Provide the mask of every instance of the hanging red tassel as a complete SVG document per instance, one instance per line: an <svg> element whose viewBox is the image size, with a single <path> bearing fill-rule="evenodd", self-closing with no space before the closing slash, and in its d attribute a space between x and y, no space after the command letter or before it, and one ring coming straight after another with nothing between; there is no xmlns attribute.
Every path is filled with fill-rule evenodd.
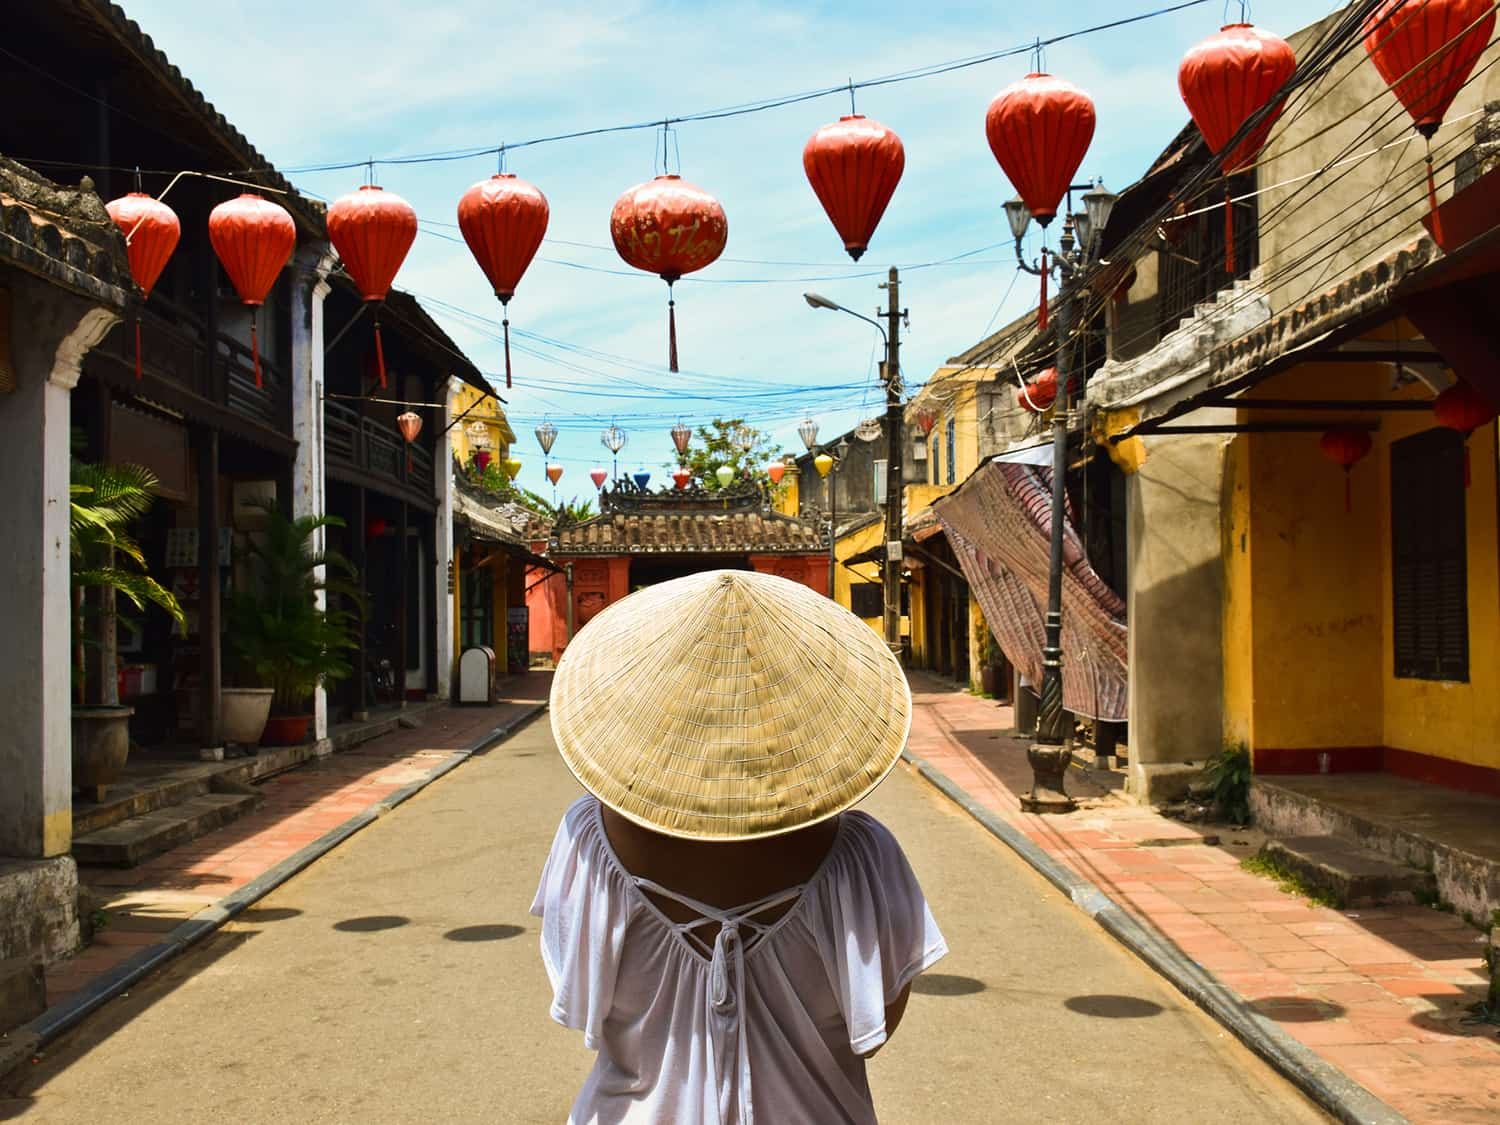
<svg viewBox="0 0 1500 1125"><path fill-rule="evenodd" d="M671 286L669 284L669 370L676 373L679 369L676 328L675 323L675 300L672 294Z"/></svg>
<svg viewBox="0 0 1500 1125"><path fill-rule="evenodd" d="M1226 178L1225 191L1225 267L1228 274L1232 277L1236 274L1236 267L1234 247L1234 235L1232 202L1229 183Z"/></svg>
<svg viewBox="0 0 1500 1125"><path fill-rule="evenodd" d="M512 374L509 335L508 306L503 320L505 365L506 375L506 386L508 390L512 387Z"/></svg>
<svg viewBox="0 0 1500 1125"><path fill-rule="evenodd" d="M380 386L382 390L386 389L387 383L386 372L379 318L377 316L374 323L374 334L379 381Z"/></svg>
<svg viewBox="0 0 1500 1125"><path fill-rule="evenodd" d="M1435 175L1430 143L1429 138L1425 159L1430 211L1431 215L1433 240L1441 246L1444 242L1444 238L1436 192Z"/></svg>
<svg viewBox="0 0 1500 1125"><path fill-rule="evenodd" d="M1352 478L1350 469L1346 468L1345 471L1346 476L1345 485L1345 508L1346 514L1352 512Z"/></svg>
<svg viewBox="0 0 1500 1125"><path fill-rule="evenodd" d="M138 314L135 321L134 331L135 341L135 376L138 382L143 380L142 365L141 328L141 321Z"/></svg>
<svg viewBox="0 0 1500 1125"><path fill-rule="evenodd" d="M1048 325L1048 273L1047 250L1044 245L1041 250L1040 295L1038 322L1038 333L1045 333Z"/></svg>
<svg viewBox="0 0 1500 1125"><path fill-rule="evenodd" d="M262 374L258 351L258 343L257 326L258 314L256 309L252 309L251 337L252 349L252 355L256 389L262 389Z"/></svg>

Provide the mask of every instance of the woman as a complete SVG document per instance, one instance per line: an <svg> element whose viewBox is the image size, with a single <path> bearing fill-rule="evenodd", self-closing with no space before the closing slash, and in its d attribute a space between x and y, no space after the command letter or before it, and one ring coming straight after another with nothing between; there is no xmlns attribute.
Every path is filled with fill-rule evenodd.
<svg viewBox="0 0 1500 1125"><path fill-rule="evenodd" d="M560 824L531 910L542 918L542 954L554 993L552 1018L581 1032L598 1059L571 1111L573 1125L827 1125L876 1122L864 1066L900 1023L912 980L947 952L909 864L891 834L869 815L849 810L895 766L909 730L912 701L900 665L868 625L802 585L768 575L723 571L695 575L645 589L604 610L575 638L558 666L551 697L552 728L564 760L590 794L573 804Z"/></svg>

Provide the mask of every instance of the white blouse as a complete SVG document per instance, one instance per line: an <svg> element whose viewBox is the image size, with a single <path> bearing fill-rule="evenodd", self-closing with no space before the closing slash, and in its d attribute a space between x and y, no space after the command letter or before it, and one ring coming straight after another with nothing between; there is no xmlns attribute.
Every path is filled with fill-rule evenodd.
<svg viewBox="0 0 1500 1125"><path fill-rule="evenodd" d="M728 911L689 900L627 872L609 845L598 800L584 796L562 817L531 911L542 919L541 952L554 994L551 1016L565 1027L580 1030L598 1058L572 1108L569 1125L752 1125L756 1115L767 1125L868 1125L876 1120L862 1057L886 1041L885 1010L912 980L948 951L903 851L889 831L866 813L845 812L828 855L806 884ZM701 916L694 922L675 924L645 895L647 890L683 903ZM794 899L794 906L773 923L761 923L753 916ZM711 946L693 931L713 921L721 927Z"/></svg>

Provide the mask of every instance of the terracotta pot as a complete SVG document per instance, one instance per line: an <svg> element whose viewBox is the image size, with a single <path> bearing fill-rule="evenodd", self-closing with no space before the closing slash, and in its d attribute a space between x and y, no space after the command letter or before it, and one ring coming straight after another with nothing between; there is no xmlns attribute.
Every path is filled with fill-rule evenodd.
<svg viewBox="0 0 1500 1125"><path fill-rule="evenodd" d="M74 706L72 714L72 762L73 784L96 802L104 799L108 786L117 782L128 757L129 747L128 719L134 714L134 708L123 706Z"/></svg>
<svg viewBox="0 0 1500 1125"><path fill-rule="evenodd" d="M269 746L289 746L302 744L308 741L308 728L313 718L310 714L297 716L273 716L267 719L260 743Z"/></svg>
<svg viewBox="0 0 1500 1125"><path fill-rule="evenodd" d="M221 688L221 734L225 742L254 747L260 742L268 717L274 693L273 689L245 688Z"/></svg>

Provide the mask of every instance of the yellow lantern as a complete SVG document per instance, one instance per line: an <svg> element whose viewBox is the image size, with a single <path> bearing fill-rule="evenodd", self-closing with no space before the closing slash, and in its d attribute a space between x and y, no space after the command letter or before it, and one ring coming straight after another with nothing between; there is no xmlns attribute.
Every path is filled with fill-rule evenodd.
<svg viewBox="0 0 1500 1125"><path fill-rule="evenodd" d="M522 461L518 458L512 456L505 459L502 463L502 468L506 475L511 481L515 480L522 468Z"/></svg>
<svg viewBox="0 0 1500 1125"><path fill-rule="evenodd" d="M834 459L826 453L821 453L814 460L814 466L820 477L826 478L834 465Z"/></svg>

